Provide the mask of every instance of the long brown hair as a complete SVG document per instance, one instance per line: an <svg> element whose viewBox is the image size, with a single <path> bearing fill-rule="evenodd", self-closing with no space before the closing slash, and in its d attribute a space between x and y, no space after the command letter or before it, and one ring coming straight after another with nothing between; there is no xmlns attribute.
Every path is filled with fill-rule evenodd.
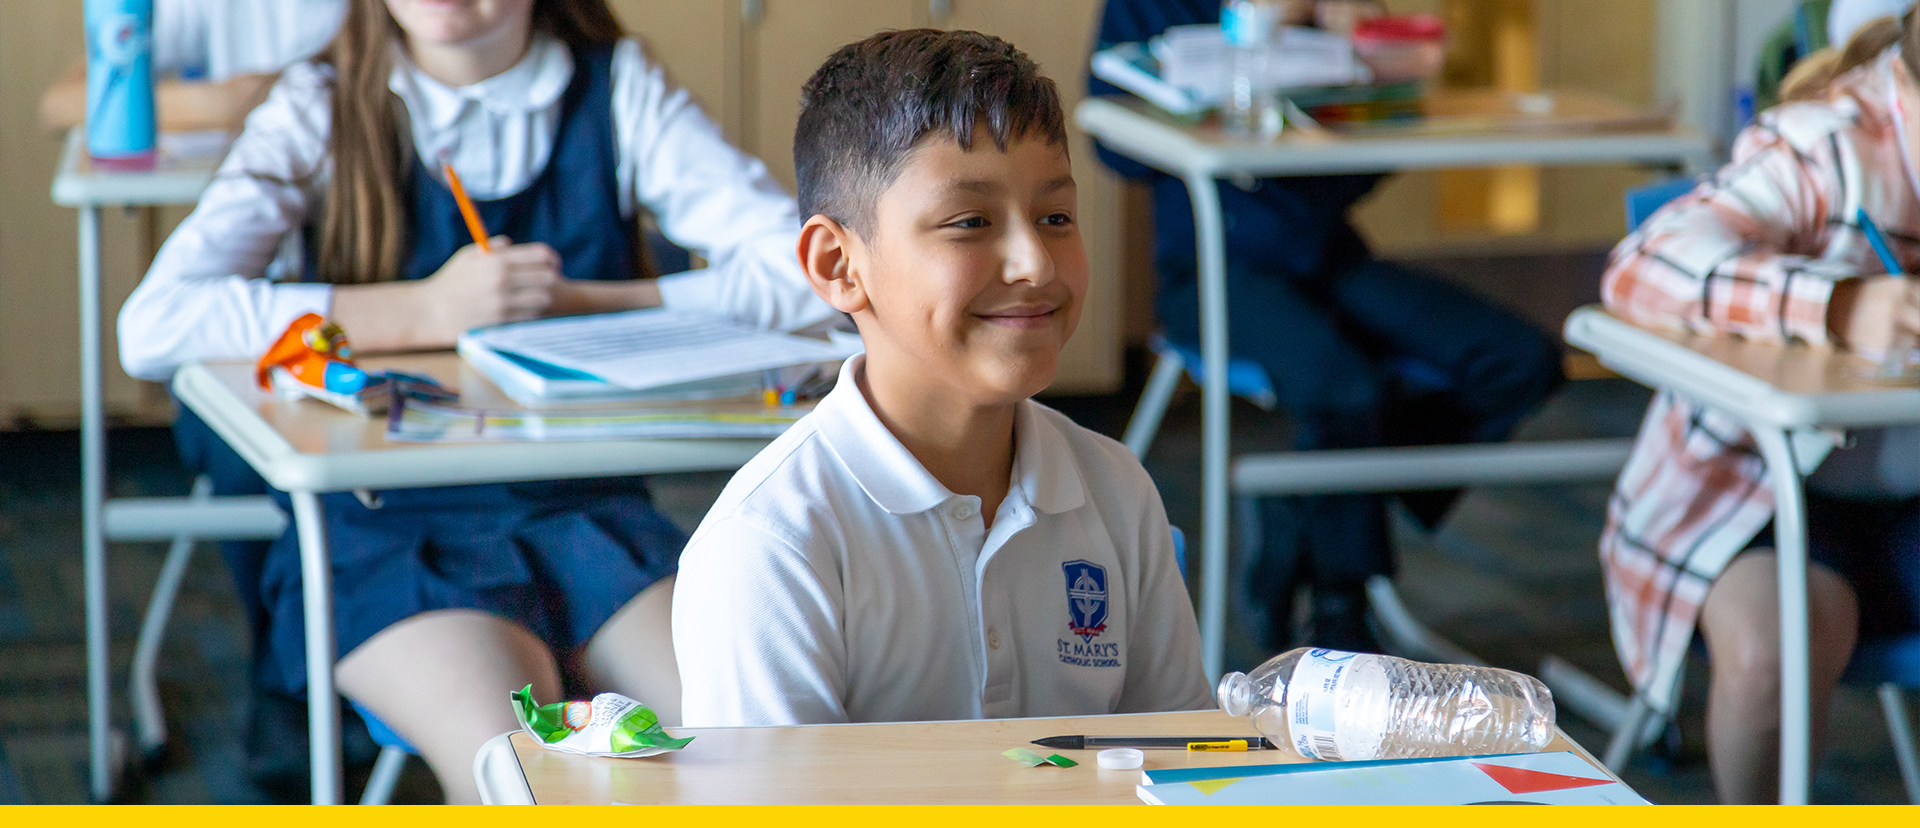
<svg viewBox="0 0 1920 828"><path fill-rule="evenodd" d="M389 46L404 36L382 0L352 0L339 34L317 59L334 67L328 150L332 165L319 227L318 278L337 285L399 279L406 227L406 208L399 186L412 155L412 135L401 127L407 123L404 103L388 89L392 63ZM571 46L611 43L624 36L623 28L604 0L534 0L531 30L549 34Z"/></svg>
<svg viewBox="0 0 1920 828"><path fill-rule="evenodd" d="M1920 24L1915 14L1910 12L1902 18L1884 17L1868 22L1856 31L1846 43L1815 52L1796 63L1781 81L1781 102L1812 101L1824 99L1841 76L1875 59L1887 49L1899 44L1908 69L1917 79L1920 75Z"/></svg>

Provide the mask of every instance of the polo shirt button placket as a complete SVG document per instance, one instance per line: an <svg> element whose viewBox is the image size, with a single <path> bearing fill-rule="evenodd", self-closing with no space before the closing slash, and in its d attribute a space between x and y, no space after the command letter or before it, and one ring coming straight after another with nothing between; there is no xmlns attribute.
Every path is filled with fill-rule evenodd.
<svg viewBox="0 0 1920 828"><path fill-rule="evenodd" d="M964 500L957 503L951 508L950 513L955 520L967 520L974 516L975 510L973 504L969 501Z"/></svg>
<svg viewBox="0 0 1920 828"><path fill-rule="evenodd" d="M1000 636L996 628L989 628L987 635L987 643L990 649L998 650L1000 646Z"/></svg>

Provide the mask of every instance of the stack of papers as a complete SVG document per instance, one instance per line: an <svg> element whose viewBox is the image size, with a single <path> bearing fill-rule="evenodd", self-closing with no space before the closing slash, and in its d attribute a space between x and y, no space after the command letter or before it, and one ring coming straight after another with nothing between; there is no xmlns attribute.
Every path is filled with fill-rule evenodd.
<svg viewBox="0 0 1920 828"><path fill-rule="evenodd" d="M1194 116L1219 106L1226 99L1230 80L1230 54L1218 25L1174 26L1147 44L1127 43L1094 53L1090 64L1094 75L1142 97L1176 115ZM1371 71L1357 59L1348 38L1310 28L1290 27L1283 30L1278 50L1269 66L1270 79L1276 88L1294 89L1365 84L1371 82Z"/></svg>
<svg viewBox="0 0 1920 828"><path fill-rule="evenodd" d="M1151 804L1276 805L1399 804L1408 805L1501 804L1650 804L1631 789L1570 751L1548 753L1382 761L1286 764L1153 770L1146 773L1149 784L1137 786L1140 798Z"/></svg>
<svg viewBox="0 0 1920 828"><path fill-rule="evenodd" d="M1267 69L1270 83L1280 89L1367 83L1372 80L1371 71L1356 57L1350 40L1337 34L1305 27L1284 27ZM1218 25L1173 26L1149 42L1149 49L1162 65L1162 79L1173 85L1194 90L1199 98L1217 103L1227 98L1232 57Z"/></svg>
<svg viewBox="0 0 1920 828"><path fill-rule="evenodd" d="M858 341L830 342L750 329L719 320L662 309L535 320L481 329L462 334L457 347L466 360L523 405L563 398L626 399L729 396L755 390L763 371L801 364L842 360L859 350Z"/></svg>

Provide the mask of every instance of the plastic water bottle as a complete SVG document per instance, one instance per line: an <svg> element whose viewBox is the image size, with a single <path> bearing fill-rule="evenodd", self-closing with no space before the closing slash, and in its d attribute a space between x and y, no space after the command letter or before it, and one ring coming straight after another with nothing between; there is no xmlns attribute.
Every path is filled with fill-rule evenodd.
<svg viewBox="0 0 1920 828"><path fill-rule="evenodd" d="M84 10L87 46L87 91L86 134L88 154L104 166L123 168L151 167L156 153L156 114L151 69L151 44L152 0L86 0Z"/></svg>
<svg viewBox="0 0 1920 828"><path fill-rule="evenodd" d="M1224 128L1232 133L1244 136L1270 136L1279 132L1282 124L1281 114L1275 101L1270 64L1278 39L1286 5L1280 0L1225 0L1222 7L1221 28L1228 51L1229 85L1221 110Z"/></svg>
<svg viewBox="0 0 1920 828"><path fill-rule="evenodd" d="M1223 677L1216 692L1222 710L1233 716L1250 716L1257 730L1274 742L1288 744L1301 756L1319 760L1346 761L1533 752L1542 751L1554 735L1555 711L1550 691L1537 679L1515 672L1483 666L1424 664L1390 656L1301 648L1274 657L1248 674L1234 672Z"/></svg>

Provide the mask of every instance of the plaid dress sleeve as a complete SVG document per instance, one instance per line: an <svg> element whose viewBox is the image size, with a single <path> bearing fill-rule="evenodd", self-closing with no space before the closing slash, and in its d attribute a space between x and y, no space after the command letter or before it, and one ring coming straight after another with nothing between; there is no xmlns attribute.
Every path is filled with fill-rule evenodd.
<svg viewBox="0 0 1920 828"><path fill-rule="evenodd" d="M1834 281L1860 275L1859 267L1826 256L1835 224L1849 225L1859 203L1858 158L1832 131L1824 137L1787 134L1781 123L1793 121L1797 110L1811 110L1819 121L1833 121L1831 107L1802 105L1775 111L1739 136L1733 163L1689 193L1660 209L1616 247L1602 287L1603 300L1612 313L1639 324L1703 333L1724 331L1759 340L1827 342L1827 308Z"/></svg>

